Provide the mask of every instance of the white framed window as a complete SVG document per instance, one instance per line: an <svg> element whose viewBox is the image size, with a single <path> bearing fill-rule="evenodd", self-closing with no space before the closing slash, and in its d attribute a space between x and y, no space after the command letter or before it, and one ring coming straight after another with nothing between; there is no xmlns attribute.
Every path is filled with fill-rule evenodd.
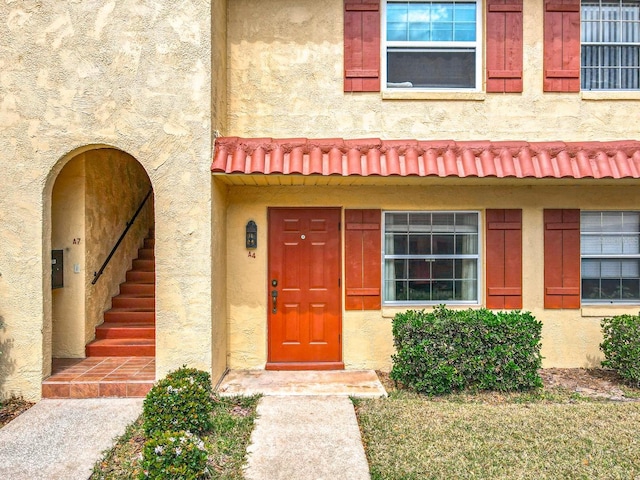
<svg viewBox="0 0 640 480"><path fill-rule="evenodd" d="M479 297L479 271L480 259L479 212L461 211L390 211L384 213L384 235L383 242L384 254L383 271L384 285L384 304L447 303L462 303L477 304Z"/></svg>
<svg viewBox="0 0 640 480"><path fill-rule="evenodd" d="M581 5L581 90L640 90L640 0L582 0Z"/></svg>
<svg viewBox="0 0 640 480"><path fill-rule="evenodd" d="M640 299L640 211L582 211L580 220L581 246L581 297L583 303L638 303Z"/></svg>
<svg viewBox="0 0 640 480"><path fill-rule="evenodd" d="M479 91L481 87L482 72L481 25L481 0L421 1L400 1L388 0L383 3L382 47L383 51L383 84L387 90L468 90Z"/></svg>

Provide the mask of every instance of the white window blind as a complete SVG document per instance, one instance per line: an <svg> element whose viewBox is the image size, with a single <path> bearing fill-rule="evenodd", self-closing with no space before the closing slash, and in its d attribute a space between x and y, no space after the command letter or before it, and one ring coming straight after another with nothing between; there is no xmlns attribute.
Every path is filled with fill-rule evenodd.
<svg viewBox="0 0 640 480"><path fill-rule="evenodd" d="M589 212L581 212L581 258L582 300L587 303L591 302L608 303L631 302L640 302L640 211L611 211Z"/></svg>
<svg viewBox="0 0 640 480"><path fill-rule="evenodd" d="M640 89L640 0L586 0L581 3L581 89L586 90L631 90Z"/></svg>

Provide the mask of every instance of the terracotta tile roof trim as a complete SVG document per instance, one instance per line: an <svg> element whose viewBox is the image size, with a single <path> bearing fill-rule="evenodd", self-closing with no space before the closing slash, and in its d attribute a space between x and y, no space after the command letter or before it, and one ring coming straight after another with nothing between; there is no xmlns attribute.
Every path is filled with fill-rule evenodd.
<svg viewBox="0 0 640 480"><path fill-rule="evenodd" d="M429 141L364 139L348 140L338 138L324 139L286 139L221 137L216 140L213 162L211 168L212 172L229 174L379 176L409 176L527 178L640 178L640 141L576 142L572 143L556 142Z"/></svg>

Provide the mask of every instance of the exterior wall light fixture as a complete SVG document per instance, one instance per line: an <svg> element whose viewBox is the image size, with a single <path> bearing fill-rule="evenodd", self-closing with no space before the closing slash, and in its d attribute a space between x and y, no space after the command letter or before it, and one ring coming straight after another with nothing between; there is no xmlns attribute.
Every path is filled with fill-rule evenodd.
<svg viewBox="0 0 640 480"><path fill-rule="evenodd" d="M257 227L256 223L251 219L246 226L246 249L253 249L257 248Z"/></svg>

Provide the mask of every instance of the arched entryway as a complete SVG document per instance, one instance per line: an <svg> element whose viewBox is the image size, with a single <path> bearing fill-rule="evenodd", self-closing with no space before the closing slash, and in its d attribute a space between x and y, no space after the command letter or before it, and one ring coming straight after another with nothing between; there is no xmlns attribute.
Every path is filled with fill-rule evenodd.
<svg viewBox="0 0 640 480"><path fill-rule="evenodd" d="M154 236L154 202L152 184L143 166L132 156L118 149L101 147L82 151L61 161L63 165L53 181L50 205L50 241L52 258L50 336L45 335L45 362L51 360L53 376L43 382L43 397L126 396L126 385L106 385L105 377L109 369L133 372L138 366L152 376L154 369L152 362L155 352L155 277ZM90 374L96 385L84 381L82 387L53 382L57 378L67 380L74 375L78 378L83 373ZM100 379L104 386L100 393ZM60 377L61 370L67 373Z"/></svg>

